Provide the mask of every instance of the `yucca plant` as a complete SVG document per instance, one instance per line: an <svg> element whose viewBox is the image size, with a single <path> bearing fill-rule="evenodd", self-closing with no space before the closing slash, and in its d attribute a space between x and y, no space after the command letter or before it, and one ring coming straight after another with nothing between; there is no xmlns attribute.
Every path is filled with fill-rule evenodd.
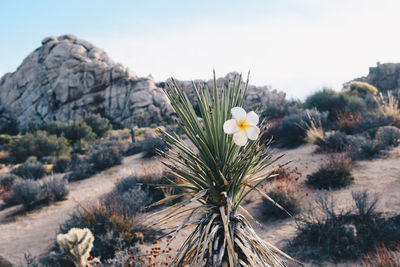
<svg viewBox="0 0 400 267"><path fill-rule="evenodd" d="M175 229L175 234L191 222L196 228L186 239L171 262L169 266L285 266L290 257L272 245L258 237L247 219L239 211L251 218L250 214L240 205L243 200L253 189L282 209L281 207L256 187L272 176L273 170L267 170L279 157L274 159L267 149L268 145L260 142L260 131L257 126L259 118L254 112L246 113L242 107L248 80L244 84L240 75L227 86L218 91L214 72L214 82L211 91L206 85L199 89L193 82L193 88L195 92L200 113L198 117L188 97L173 80L165 91L178 118L177 122L197 151L191 148L180 136L162 131L166 142L171 149L164 156L163 162L177 179L168 186L181 188L185 193L168 198L176 198L183 195L188 196L184 201L171 206L161 212L166 213L158 223L163 225L184 217L182 224ZM193 220L193 215L200 213L200 219ZM169 200L165 199L156 204L160 204Z"/></svg>

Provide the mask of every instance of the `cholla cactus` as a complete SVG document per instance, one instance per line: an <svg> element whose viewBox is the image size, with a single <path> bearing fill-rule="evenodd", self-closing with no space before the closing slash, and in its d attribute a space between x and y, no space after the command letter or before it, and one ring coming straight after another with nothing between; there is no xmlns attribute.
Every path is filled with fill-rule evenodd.
<svg viewBox="0 0 400 267"><path fill-rule="evenodd" d="M68 259L69 259L78 267L89 265L88 259L90 255L90 252L93 246L94 238L93 234L91 232L88 228L80 229L82 228L71 228L67 234L61 234L57 235L57 241L62 251Z"/></svg>

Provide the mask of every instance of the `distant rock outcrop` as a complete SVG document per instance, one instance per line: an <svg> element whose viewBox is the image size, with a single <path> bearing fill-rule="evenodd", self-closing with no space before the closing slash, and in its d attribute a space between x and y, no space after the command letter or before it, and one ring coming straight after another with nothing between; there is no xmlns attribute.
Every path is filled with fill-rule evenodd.
<svg viewBox="0 0 400 267"><path fill-rule="evenodd" d="M275 90L271 90L270 86L257 86L249 84L247 89L247 93L245 97L244 106L246 110L258 110L260 114L265 111L272 105L279 105L279 103L283 103L285 101L286 93ZM175 80L178 86L186 92L192 103L196 106L197 104L195 93L193 90L192 81L200 88L206 84L209 88L213 88L213 80L211 79L207 81L201 80L187 81ZM235 79L239 77L239 73L235 72L229 72L225 77L217 78L217 87L220 91L224 86L228 87L229 83L234 81ZM165 87L167 83L171 83L172 82L171 78L164 83L159 83L158 86Z"/></svg>
<svg viewBox="0 0 400 267"><path fill-rule="evenodd" d="M69 121L83 116L89 112L101 113L117 123L126 124L136 123L142 126L159 122L164 116L168 116L172 111L169 101L161 89L157 87L151 76L146 78L139 78L132 72L120 64L114 62L105 52L86 41L77 39L74 35L63 35L59 37L50 37L43 39L42 46L33 51L22 63L15 72L5 74L0 80L0 129L15 124L20 129L25 128L30 121L42 123L54 120Z"/></svg>
<svg viewBox="0 0 400 267"><path fill-rule="evenodd" d="M387 63L381 64L378 62L376 67L369 67L369 74L365 77L355 79L355 81L359 81L366 82L377 87L379 91L384 92L390 90L400 89L400 63ZM346 87L348 83L344 85Z"/></svg>

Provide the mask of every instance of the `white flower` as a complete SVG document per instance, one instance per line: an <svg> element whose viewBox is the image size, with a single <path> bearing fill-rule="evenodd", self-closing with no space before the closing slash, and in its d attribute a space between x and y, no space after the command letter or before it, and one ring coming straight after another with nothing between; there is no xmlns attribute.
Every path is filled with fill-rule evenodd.
<svg viewBox="0 0 400 267"><path fill-rule="evenodd" d="M224 132L227 134L233 134L233 140L237 145L242 146L246 145L248 139L252 140L256 140L260 132L259 128L256 126L259 122L259 118L257 114L253 111L247 113L243 108L239 107L235 107L231 109L232 119L226 121L223 126Z"/></svg>

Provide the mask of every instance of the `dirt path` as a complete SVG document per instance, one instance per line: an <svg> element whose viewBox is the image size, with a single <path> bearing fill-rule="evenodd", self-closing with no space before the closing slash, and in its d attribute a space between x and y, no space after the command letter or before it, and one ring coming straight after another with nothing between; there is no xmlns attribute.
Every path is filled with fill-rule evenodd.
<svg viewBox="0 0 400 267"><path fill-rule="evenodd" d="M141 159L140 155L126 157L121 165L115 166L90 178L69 185L70 193L66 200L28 213L14 218L12 221L4 222L4 217L17 209L16 207L7 209L0 212L0 255L17 265L24 262L24 253L28 251L35 256L45 252L54 241L60 224L67 220L72 213L76 210L78 203L83 204L93 202L112 190L116 181L131 174L146 171L150 173L154 171L160 171L161 166L158 159L145 160Z"/></svg>

